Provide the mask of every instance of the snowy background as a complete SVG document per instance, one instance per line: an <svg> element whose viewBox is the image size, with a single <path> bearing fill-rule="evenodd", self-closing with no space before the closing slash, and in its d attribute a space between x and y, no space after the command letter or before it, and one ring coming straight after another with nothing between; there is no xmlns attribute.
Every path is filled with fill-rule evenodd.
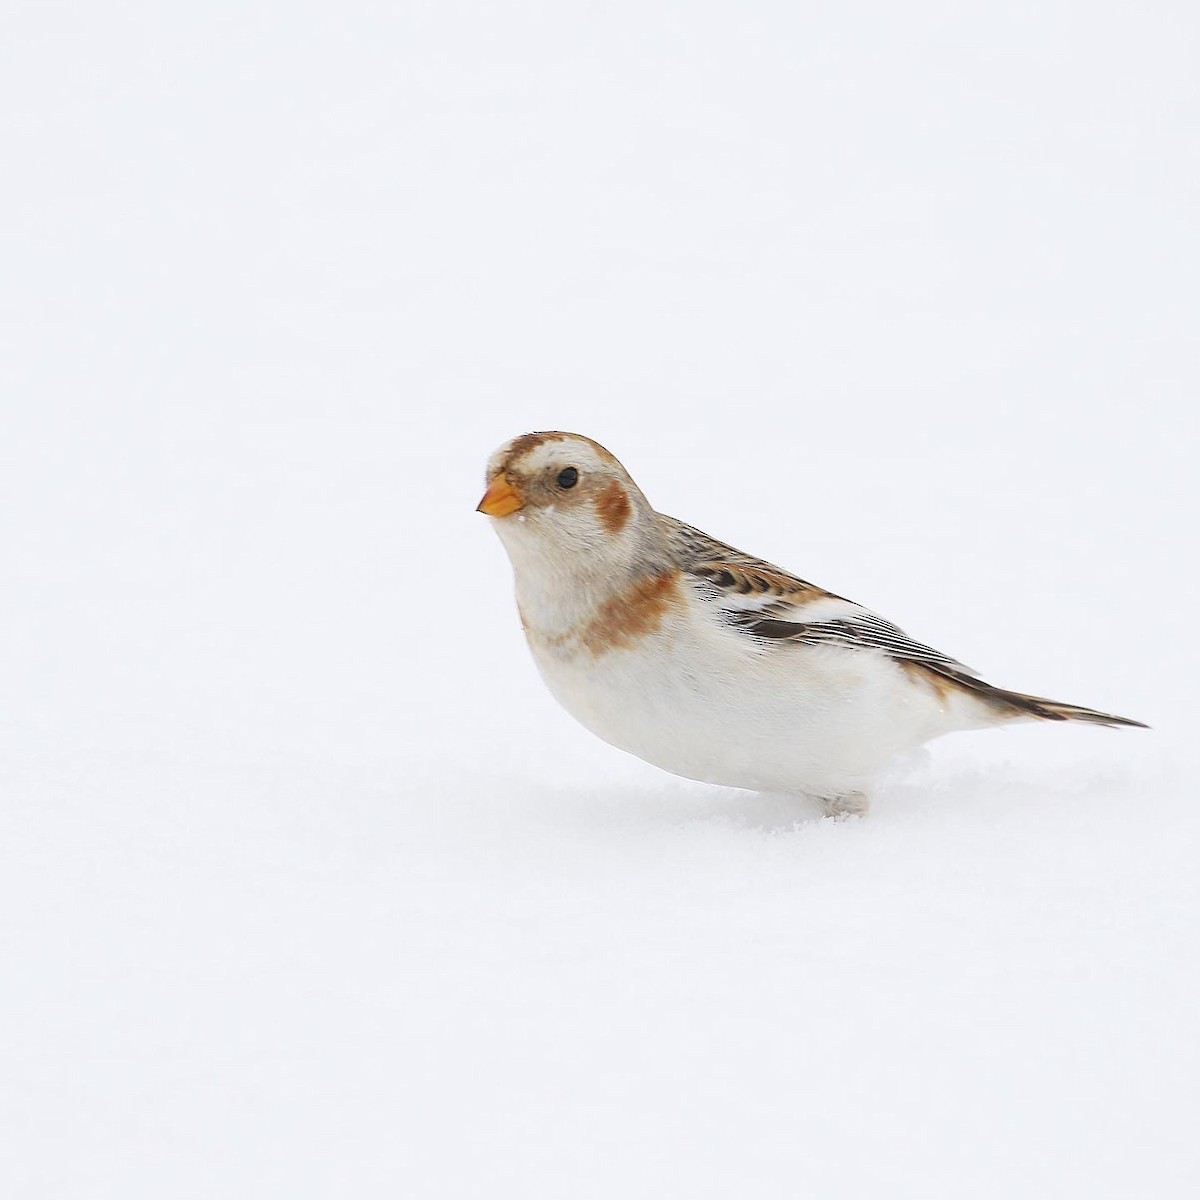
<svg viewBox="0 0 1200 1200"><path fill-rule="evenodd" d="M0 1191L9 1198L412 1197L1180 1197L1198 1194L1197 636L1200 19L1193 4L470 3L23 4L0 8L0 354L3 661L0 665ZM808 806L674 780L589 738L543 692L519 634L506 558L476 506L485 456L513 433L578 429L614 449L658 506L876 609L1000 683L1149 720L1153 732L1037 727L948 738L900 769L863 821L824 822Z"/></svg>

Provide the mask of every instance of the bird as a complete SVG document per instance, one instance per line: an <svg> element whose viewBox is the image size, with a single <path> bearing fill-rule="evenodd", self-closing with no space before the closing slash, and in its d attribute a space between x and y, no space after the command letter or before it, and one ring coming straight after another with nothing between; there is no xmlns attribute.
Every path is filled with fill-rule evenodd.
<svg viewBox="0 0 1200 1200"><path fill-rule="evenodd" d="M993 686L957 660L912 638L879 614L655 510L619 460L599 443L581 434L553 431L521 434L505 443L488 459L479 511L490 518L513 567L518 613L532 657L548 689L565 710L601 740L678 776L710 784L814 798L831 817L865 814L880 774L896 757L946 733L1034 720L1146 728L1140 721Z"/></svg>

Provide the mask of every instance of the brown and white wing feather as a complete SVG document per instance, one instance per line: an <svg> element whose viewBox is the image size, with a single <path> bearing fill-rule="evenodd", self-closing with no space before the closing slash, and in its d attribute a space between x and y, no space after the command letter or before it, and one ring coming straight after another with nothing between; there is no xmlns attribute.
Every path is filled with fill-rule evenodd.
<svg viewBox="0 0 1200 1200"><path fill-rule="evenodd" d="M880 653L896 660L932 668L951 677L974 678L974 672L956 660L908 636L900 628L866 608L808 582L772 564L731 547L675 519L662 518L675 558L698 597L732 628L767 645L782 647L790 643L834 645Z"/></svg>
<svg viewBox="0 0 1200 1200"><path fill-rule="evenodd" d="M999 688L982 680L974 670L936 649L912 638L897 626L872 611L803 580L767 562L733 548L673 518L661 516L662 525L676 562L699 601L712 606L713 616L730 629L752 640L766 651L798 645L824 645L883 655L945 694L962 689L1005 718L1032 717L1048 720L1072 720L1105 725L1142 725L1135 720Z"/></svg>
<svg viewBox="0 0 1200 1200"><path fill-rule="evenodd" d="M756 613L766 616L793 612L819 601L832 598L830 593L764 560L736 549L695 528L673 518L660 515L661 524L674 560L703 599L731 612Z"/></svg>

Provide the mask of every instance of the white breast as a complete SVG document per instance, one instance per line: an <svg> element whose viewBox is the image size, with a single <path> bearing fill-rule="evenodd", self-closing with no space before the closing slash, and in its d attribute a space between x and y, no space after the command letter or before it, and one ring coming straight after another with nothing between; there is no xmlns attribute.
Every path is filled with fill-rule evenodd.
<svg viewBox="0 0 1200 1200"><path fill-rule="evenodd" d="M712 619L697 602L669 614L658 629L641 637L634 648L612 648L597 656L579 647L565 648L529 635L531 650L546 683L561 705L599 738L675 774L713 784L827 797L867 789L880 769L896 755L940 734L982 724L979 713L948 703L881 653L833 646L786 645L766 647Z"/></svg>

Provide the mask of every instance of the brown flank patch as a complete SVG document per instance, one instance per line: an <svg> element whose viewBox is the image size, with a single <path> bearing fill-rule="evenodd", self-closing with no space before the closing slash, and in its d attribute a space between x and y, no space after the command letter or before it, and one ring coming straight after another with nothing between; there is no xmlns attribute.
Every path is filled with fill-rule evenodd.
<svg viewBox="0 0 1200 1200"><path fill-rule="evenodd" d="M1064 719L1045 710L1039 698L1009 692L974 677L955 678L942 673L926 664L916 662L899 660L899 665L911 676L930 686L943 706L948 706L956 695L972 695L998 713L1011 717L1030 715L1051 719Z"/></svg>
<svg viewBox="0 0 1200 1200"><path fill-rule="evenodd" d="M932 669L926 664L909 660L896 659L896 663L909 675L927 686L935 693L943 706L949 705L955 693L970 690L962 684Z"/></svg>

